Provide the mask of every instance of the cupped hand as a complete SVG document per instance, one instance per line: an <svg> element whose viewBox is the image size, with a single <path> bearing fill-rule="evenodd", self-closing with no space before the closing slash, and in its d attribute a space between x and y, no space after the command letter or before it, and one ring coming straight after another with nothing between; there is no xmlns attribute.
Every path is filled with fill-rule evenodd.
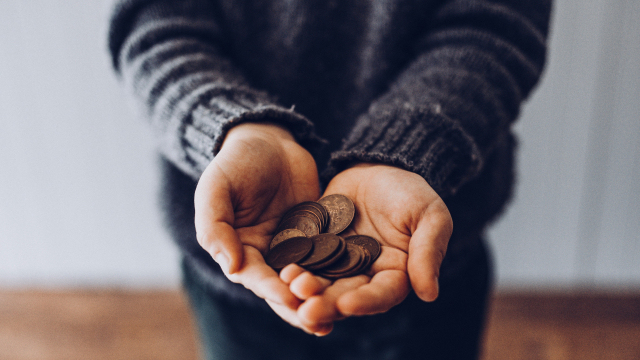
<svg viewBox="0 0 640 360"><path fill-rule="evenodd" d="M288 322L311 333L322 327L303 327L296 318L296 311L301 301L289 290L289 284L283 281L274 270L265 263L263 256L267 250L272 236L283 213L297 203L318 199L320 191L316 165L312 156L296 142L288 131L273 124L246 123L236 126L229 131L219 152L203 173L198 183L194 198L196 231L199 244L211 255L231 281L241 284L269 303L276 312Z"/></svg>
<svg viewBox="0 0 640 360"><path fill-rule="evenodd" d="M329 184L323 196L338 193L353 199L356 209L356 216L350 228L340 235L345 237L354 234L369 235L382 243L382 253L365 274L328 283L322 291L310 296L297 296L304 300L297 311L299 320L303 325L326 324L347 316L358 316L385 312L405 299L412 288L423 301L432 301L437 298L439 269L442 262L453 227L451 216L444 202L421 176L396 167L377 164L359 164L337 174ZM300 270L299 277L289 282L300 288L312 287L313 282L318 280Z"/></svg>

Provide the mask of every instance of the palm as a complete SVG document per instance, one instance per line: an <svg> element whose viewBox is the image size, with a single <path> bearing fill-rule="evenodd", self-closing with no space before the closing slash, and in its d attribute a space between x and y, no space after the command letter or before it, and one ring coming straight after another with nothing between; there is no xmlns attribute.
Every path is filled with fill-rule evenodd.
<svg viewBox="0 0 640 360"><path fill-rule="evenodd" d="M231 197L234 213L233 223L230 223L238 234L240 241L244 244L252 246L264 253L280 218L285 211L297 203L317 198L318 190L318 182L315 170L315 164L306 151L299 146L290 146L288 150L284 152L274 150L267 144L241 142L232 145L229 150L236 154L241 154L242 159L237 159L225 157L222 162L220 171L224 173L231 189Z"/></svg>

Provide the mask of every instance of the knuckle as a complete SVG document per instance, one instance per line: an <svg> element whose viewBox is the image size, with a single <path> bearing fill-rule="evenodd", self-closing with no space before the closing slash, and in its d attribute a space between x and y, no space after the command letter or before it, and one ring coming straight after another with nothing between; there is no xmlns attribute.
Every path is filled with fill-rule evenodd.
<svg viewBox="0 0 640 360"><path fill-rule="evenodd" d="M431 205L428 213L430 217L431 223L439 228L444 234L448 235L447 238L450 237L453 231L453 220L450 213L448 207L444 203L440 201Z"/></svg>
<svg viewBox="0 0 640 360"><path fill-rule="evenodd" d="M199 245L204 248L207 249L211 242L210 237L203 233L204 232L198 232L197 230L196 234L196 238Z"/></svg>
<svg viewBox="0 0 640 360"><path fill-rule="evenodd" d="M434 255L438 265L438 269L439 267L439 263L440 265L443 261L446 255L446 249L444 248L439 248L435 249Z"/></svg>
<svg viewBox="0 0 640 360"><path fill-rule="evenodd" d="M198 244L213 257L214 257L221 251L220 246L216 246L216 241L212 235L204 232L197 232L196 237Z"/></svg>

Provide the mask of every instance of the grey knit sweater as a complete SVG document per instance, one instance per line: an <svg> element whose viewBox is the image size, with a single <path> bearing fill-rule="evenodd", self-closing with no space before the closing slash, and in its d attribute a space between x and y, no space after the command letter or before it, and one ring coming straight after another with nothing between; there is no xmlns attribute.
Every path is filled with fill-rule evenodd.
<svg viewBox="0 0 640 360"><path fill-rule="evenodd" d="M242 122L274 121L288 128L300 143L314 154L325 182L352 162L363 161L391 164L419 174L442 196L452 212L455 228L443 272L455 262L456 252L474 251L463 239L473 239L501 211L510 195L513 182L513 155L515 142L510 129L522 102L539 79L544 63L551 0L129 0L116 5L111 25L109 43L113 64L142 114L154 127L166 165L164 197L171 229L185 255L216 288L231 292L208 255L197 246L193 228L193 188L202 171L215 156L228 129ZM459 254L457 262L464 263L464 256Z"/></svg>

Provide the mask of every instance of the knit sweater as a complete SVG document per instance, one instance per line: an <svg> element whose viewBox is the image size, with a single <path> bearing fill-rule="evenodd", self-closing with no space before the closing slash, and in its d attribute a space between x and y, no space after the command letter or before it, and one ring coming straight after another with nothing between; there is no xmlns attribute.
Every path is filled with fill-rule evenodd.
<svg viewBox="0 0 640 360"><path fill-rule="evenodd" d="M354 162L377 162L399 167L421 175L445 201L454 219L454 232L443 268L468 247L464 239L475 238L504 207L513 186L513 159L515 143L511 128L521 105L539 79L545 59L551 0L242 0L126 0L115 7L108 39L114 66L143 118L147 119L157 134L158 146L166 162L164 197L170 229L186 257L214 287L231 292L210 257L198 246L193 228L193 188L204 169L216 155L229 128L244 122L268 122L280 124L290 130L298 142L314 155L324 182Z"/></svg>

